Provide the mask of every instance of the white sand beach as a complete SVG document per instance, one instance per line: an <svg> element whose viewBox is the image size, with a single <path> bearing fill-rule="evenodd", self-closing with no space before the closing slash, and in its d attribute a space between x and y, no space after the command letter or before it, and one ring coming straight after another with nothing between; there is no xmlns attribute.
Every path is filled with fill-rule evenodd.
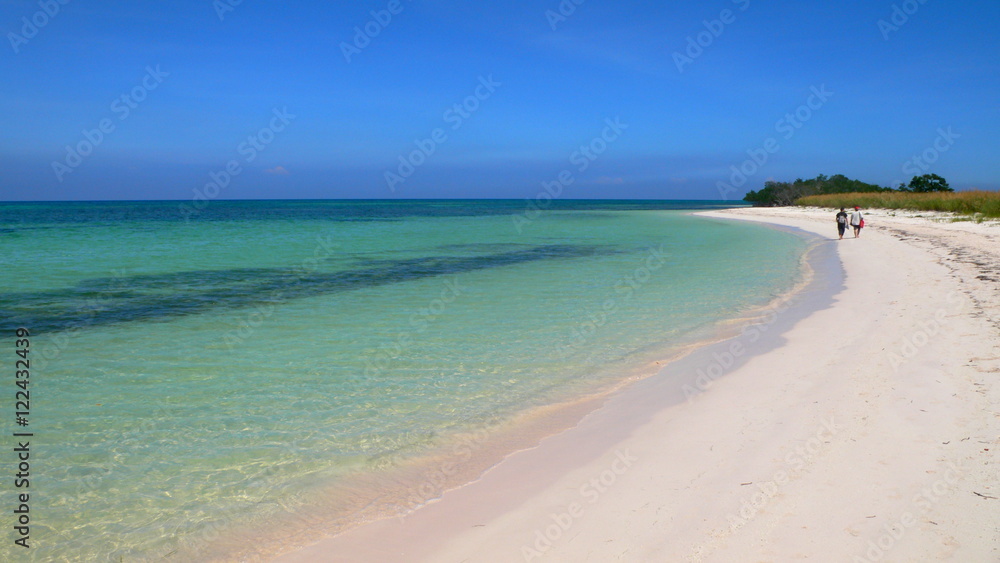
<svg viewBox="0 0 1000 563"><path fill-rule="evenodd" d="M833 245L845 274L844 285L833 290L833 302L797 319L791 308L746 325L740 335L671 366L701 380L702 394L661 373L620 391L570 429L544 439L535 447L510 455L476 481L450 491L406 517L372 522L280 557L283 562L320 561L718 561L1000 561L1000 251L1000 226L938 220L879 210L868 211L862 238L837 241L833 210L773 208L700 213L711 218L758 221L815 232ZM772 343L761 348L752 336L767 329Z"/></svg>

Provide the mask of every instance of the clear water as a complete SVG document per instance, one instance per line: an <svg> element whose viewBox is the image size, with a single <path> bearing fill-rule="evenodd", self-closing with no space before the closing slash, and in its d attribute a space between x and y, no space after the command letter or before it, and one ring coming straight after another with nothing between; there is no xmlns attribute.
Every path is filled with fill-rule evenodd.
<svg viewBox="0 0 1000 563"><path fill-rule="evenodd" d="M0 321L8 365L14 366L14 328L31 330L31 550L0 543L0 560L158 560L182 549L195 553L219 526L296 510L309 488L374 469L380 458L418 456L451 434L503 422L526 409L563 400L607 386L657 350L762 304L794 284L805 242L796 236L753 225L693 218L683 210L711 207L709 202L559 202L526 222L523 201L376 202L215 202L186 222L176 202L0 204ZM7 401L2 416L15 431L13 405ZM13 488L8 484L4 498L12 510Z"/></svg>

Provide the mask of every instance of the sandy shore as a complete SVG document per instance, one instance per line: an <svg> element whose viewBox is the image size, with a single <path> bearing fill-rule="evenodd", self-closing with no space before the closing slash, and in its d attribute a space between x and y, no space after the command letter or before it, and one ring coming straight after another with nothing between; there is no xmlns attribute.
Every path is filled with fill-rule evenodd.
<svg viewBox="0 0 1000 563"><path fill-rule="evenodd" d="M819 234L845 279L812 302L775 308L768 317L746 324L738 336L703 349L618 393L571 429L543 440L537 447L512 454L477 481L451 491L408 516L371 523L284 556L279 561L796 561L1000 561L1000 295L1000 225L944 222L874 210L868 213L862 238L837 241L832 211L804 209L739 209L701 215L766 222Z"/></svg>

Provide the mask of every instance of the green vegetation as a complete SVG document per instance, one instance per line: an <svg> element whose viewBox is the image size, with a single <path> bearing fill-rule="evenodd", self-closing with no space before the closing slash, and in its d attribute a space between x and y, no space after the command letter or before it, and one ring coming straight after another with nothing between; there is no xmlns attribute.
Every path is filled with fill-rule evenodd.
<svg viewBox="0 0 1000 563"><path fill-rule="evenodd" d="M914 176L908 185L900 185L898 189L903 192L918 193L941 192L954 192L945 179L937 174L926 174L922 176Z"/></svg>
<svg viewBox="0 0 1000 563"><path fill-rule="evenodd" d="M1000 192L982 191L955 192L943 177L933 174L926 174L922 176L914 176L908 184L902 184L896 189L866 183L839 175L828 177L822 174L811 180L798 179L793 182L768 181L760 191L751 191L743 198L757 206L784 206L791 205L839 208L851 208L856 205L865 208L878 208L920 211L935 211L952 212L971 216L960 220L981 221L985 218L1000 218Z"/></svg>
<svg viewBox="0 0 1000 563"><path fill-rule="evenodd" d="M850 208L856 205L865 208L878 208L920 211L938 211L959 213L973 216L970 220L979 221L983 218L1000 218L1000 192L986 191L941 192L925 193L890 191L875 193L851 193L808 196L795 201L795 205L837 208Z"/></svg>
<svg viewBox="0 0 1000 563"><path fill-rule="evenodd" d="M807 180L797 179L792 183L772 181L765 182L765 187L759 191L749 191L743 199L757 206L784 206L791 205L801 198L820 195L858 193L930 193L955 192L943 177L933 174L913 177L909 184L900 184L896 190L851 179L839 174L830 177L820 175L813 179Z"/></svg>
<svg viewBox="0 0 1000 563"><path fill-rule="evenodd" d="M830 177L821 175L809 180L797 179L793 182L787 182L767 181L763 190L748 192L743 199L757 206L785 206L790 205L800 198L815 195L843 193L884 192L893 191L892 189L862 182L858 180L852 180L843 175L838 174Z"/></svg>

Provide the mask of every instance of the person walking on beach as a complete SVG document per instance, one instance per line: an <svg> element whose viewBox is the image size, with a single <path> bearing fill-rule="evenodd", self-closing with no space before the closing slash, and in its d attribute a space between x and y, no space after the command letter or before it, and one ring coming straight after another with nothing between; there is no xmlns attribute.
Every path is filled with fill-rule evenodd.
<svg viewBox="0 0 1000 563"><path fill-rule="evenodd" d="M839 213L836 215L836 219L839 236L838 238L842 240L846 230L848 222L848 216L844 208L841 208Z"/></svg>
<svg viewBox="0 0 1000 563"><path fill-rule="evenodd" d="M861 230L864 226L864 219L859 206L855 206L853 212L850 217L850 223L853 227L855 238L859 238Z"/></svg>

